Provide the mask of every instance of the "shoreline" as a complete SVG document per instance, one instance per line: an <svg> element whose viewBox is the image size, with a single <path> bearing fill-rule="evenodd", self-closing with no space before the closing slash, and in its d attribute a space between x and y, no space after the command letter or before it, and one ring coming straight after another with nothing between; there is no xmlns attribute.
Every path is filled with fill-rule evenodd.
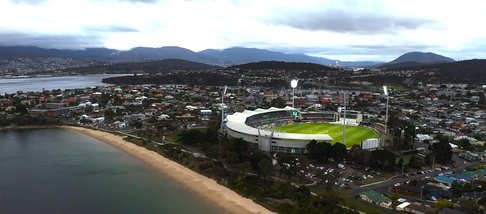
<svg viewBox="0 0 486 214"><path fill-rule="evenodd" d="M264 207L247 198L240 195L230 189L203 175L197 173L184 166L165 157L153 151L151 151L124 140L122 137L106 132L79 127L67 126L54 126L50 128L61 128L74 131L94 138L105 143L107 143L133 156L152 167L159 172L180 184L185 188L194 193L199 197L208 202L213 206L225 213L233 213L237 214L250 213L273 213Z"/></svg>

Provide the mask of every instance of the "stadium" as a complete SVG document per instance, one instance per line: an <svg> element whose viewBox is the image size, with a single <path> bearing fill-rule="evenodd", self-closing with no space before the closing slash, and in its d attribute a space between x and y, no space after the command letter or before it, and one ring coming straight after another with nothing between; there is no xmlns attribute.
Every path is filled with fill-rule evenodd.
<svg viewBox="0 0 486 214"><path fill-rule="evenodd" d="M331 111L321 112L301 112L297 109L291 107L279 108L272 107L268 109L257 109L253 111L247 110L228 115L224 121L223 131L228 138L240 138L248 142L254 143L258 145L260 150L267 152L289 153L302 154L307 153L306 146L312 140L319 142L342 142L342 124L346 121L346 144L348 148L354 145L360 145L365 149L373 149L379 147L379 132L369 127L359 126L362 121L362 112L346 110L346 120L344 118L344 112L335 112Z"/></svg>

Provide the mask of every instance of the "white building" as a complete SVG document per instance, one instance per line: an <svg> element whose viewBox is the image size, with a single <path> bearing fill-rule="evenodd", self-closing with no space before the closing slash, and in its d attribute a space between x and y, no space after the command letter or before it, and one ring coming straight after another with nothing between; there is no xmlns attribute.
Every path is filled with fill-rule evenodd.
<svg viewBox="0 0 486 214"><path fill-rule="evenodd" d="M278 108L273 107L268 109L257 109L253 111L246 110L243 112L226 116L226 122L224 126L224 130L227 136L233 138L241 138L248 142L258 144L260 150L268 152L294 153L299 154L307 153L306 146L311 140L315 140L318 142L332 142L333 138L326 134L304 134L286 133L269 130L269 127L277 125L283 125L288 123L292 123L294 118L298 115L298 110L292 107Z"/></svg>

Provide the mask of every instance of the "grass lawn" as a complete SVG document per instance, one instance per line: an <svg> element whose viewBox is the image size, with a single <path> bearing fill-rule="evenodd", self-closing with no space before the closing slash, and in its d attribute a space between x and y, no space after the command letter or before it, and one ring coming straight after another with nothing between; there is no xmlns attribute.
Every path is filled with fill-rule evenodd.
<svg viewBox="0 0 486 214"><path fill-rule="evenodd" d="M343 126L338 124L316 123L307 123L303 124L294 124L283 126L273 128L273 130L281 131L289 133L312 134L326 134L330 135L334 139L332 143L338 142L342 142L343 130ZM368 127L356 126L346 126L346 146L350 147L354 145L360 145L361 142L370 138L379 138L380 134L376 131Z"/></svg>

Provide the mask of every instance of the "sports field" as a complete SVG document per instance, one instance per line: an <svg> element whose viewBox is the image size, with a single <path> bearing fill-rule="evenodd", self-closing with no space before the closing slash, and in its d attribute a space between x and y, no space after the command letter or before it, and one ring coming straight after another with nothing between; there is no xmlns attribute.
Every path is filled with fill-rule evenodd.
<svg viewBox="0 0 486 214"><path fill-rule="evenodd" d="M338 124L316 123L305 123L303 124L293 124L284 126L276 127L272 129L289 133L312 134L328 134L334 139L333 143L338 142L342 142L343 126ZM379 138L380 134L376 131L370 128L361 126L346 126L346 146L350 147L354 145L359 145L364 140L371 138Z"/></svg>

